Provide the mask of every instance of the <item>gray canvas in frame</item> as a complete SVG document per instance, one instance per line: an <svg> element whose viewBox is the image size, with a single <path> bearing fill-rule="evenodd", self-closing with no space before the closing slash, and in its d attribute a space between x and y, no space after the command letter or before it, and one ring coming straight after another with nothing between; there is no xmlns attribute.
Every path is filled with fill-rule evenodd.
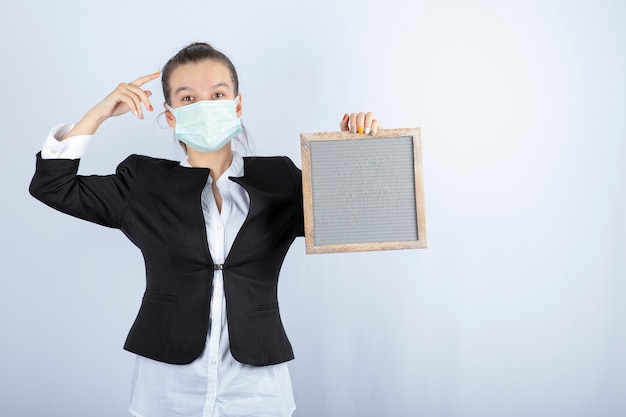
<svg viewBox="0 0 626 417"><path fill-rule="evenodd" d="M413 241L418 239L416 207L413 137L398 137L351 140L319 141L311 142L311 170L316 174L312 176L312 206L315 232L314 239L316 246L378 242Z"/></svg>

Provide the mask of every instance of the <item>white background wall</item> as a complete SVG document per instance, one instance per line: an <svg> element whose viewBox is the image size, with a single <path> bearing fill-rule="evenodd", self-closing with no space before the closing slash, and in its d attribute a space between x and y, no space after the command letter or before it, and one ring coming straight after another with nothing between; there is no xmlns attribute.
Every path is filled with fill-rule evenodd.
<svg viewBox="0 0 626 417"><path fill-rule="evenodd" d="M423 250L304 256L304 240L297 240L285 261L280 288L281 311L298 358L291 364L298 417L393 416L463 417L542 416L626 416L626 116L626 3L614 0L425 1L386 0L246 1L152 0L92 2L77 1L13 2L0 13L3 152L1 216L0 414L4 416L125 416L134 357L120 348L138 309L143 288L143 265L140 252L118 232L60 215L31 198L26 191L34 168L34 155L52 125L76 120L119 83L157 70L180 48L195 40L209 41L229 55L240 71L245 120L259 155L287 154L299 164L299 133L335 130L344 111L373 110L388 127L422 127L429 249ZM126 115L104 124L81 166L81 173L109 173L129 153L173 157L169 131L160 127L155 113L142 122ZM155 103L163 102L158 83L154 82Z"/></svg>

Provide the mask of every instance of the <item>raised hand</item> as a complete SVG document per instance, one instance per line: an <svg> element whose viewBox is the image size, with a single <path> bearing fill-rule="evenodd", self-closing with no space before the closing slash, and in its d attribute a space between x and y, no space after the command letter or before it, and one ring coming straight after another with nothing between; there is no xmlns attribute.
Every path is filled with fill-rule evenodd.
<svg viewBox="0 0 626 417"><path fill-rule="evenodd" d="M85 115L62 139L66 139L72 136L81 135L92 135L104 121L111 117L122 115L130 111L140 119L144 119L142 104L149 112L154 110L149 98L152 94L151 91L142 89L143 85L159 77L161 72L151 74L140 77L130 83L120 83L115 90L105 97L104 99L91 109Z"/></svg>
<svg viewBox="0 0 626 417"><path fill-rule="evenodd" d="M356 133L374 135L378 130L383 128L379 121L375 118L371 112L366 113L362 112L357 113L345 114L339 125L341 130L342 131L349 131Z"/></svg>
<svg viewBox="0 0 626 417"><path fill-rule="evenodd" d="M149 99L152 93L148 90L143 90L141 87L148 82L153 80L159 77L160 73L157 72L152 74L140 77L130 83L120 83L115 90L106 97L92 109L99 117L103 119L124 114L129 111L136 115L138 118L143 119L142 103L147 110L153 111L153 107Z"/></svg>

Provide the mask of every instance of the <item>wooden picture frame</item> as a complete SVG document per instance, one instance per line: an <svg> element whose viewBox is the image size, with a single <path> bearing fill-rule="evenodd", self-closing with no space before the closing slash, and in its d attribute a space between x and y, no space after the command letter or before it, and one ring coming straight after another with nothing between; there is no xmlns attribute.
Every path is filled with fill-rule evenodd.
<svg viewBox="0 0 626 417"><path fill-rule="evenodd" d="M379 130L374 136L349 132L301 133L302 175L306 254L426 248L426 229L420 128Z"/></svg>

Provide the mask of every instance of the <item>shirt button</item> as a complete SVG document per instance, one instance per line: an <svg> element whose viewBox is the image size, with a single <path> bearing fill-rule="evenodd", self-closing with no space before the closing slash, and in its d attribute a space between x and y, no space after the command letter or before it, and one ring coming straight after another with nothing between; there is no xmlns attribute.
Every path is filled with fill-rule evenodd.
<svg viewBox="0 0 626 417"><path fill-rule="evenodd" d="M211 360L210 364L211 363L213 365L217 364L216 363L216 360Z"/></svg>
<svg viewBox="0 0 626 417"><path fill-rule="evenodd" d="M55 155L57 154L57 150L55 149L51 149L51 153Z"/></svg>

